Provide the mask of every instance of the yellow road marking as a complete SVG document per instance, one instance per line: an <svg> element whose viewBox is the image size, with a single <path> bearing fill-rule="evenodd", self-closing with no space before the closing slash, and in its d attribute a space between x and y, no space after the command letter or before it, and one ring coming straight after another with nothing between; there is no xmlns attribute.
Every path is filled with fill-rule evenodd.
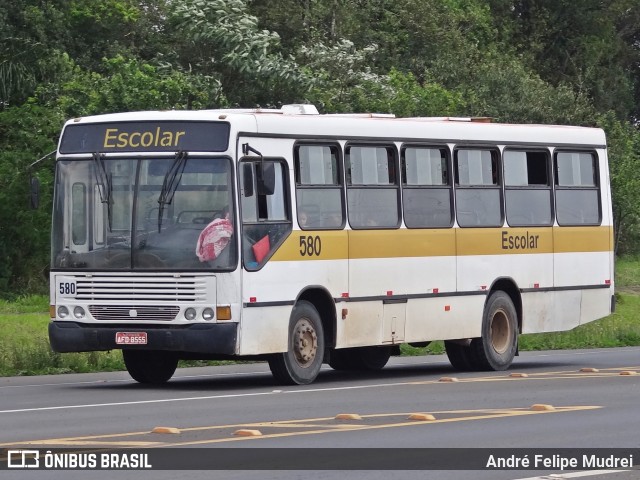
<svg viewBox="0 0 640 480"><path fill-rule="evenodd" d="M575 379L613 377L620 377L619 371L640 369L637 365L636 367L619 367L601 370L596 373L586 373L574 370L569 370L550 372L527 373L528 377L514 377L510 375L504 376L463 377L457 377L460 383L469 383L517 381L524 382L532 380L552 380ZM443 382L436 380L408 382L411 384L417 385L436 384L443 384Z"/></svg>
<svg viewBox="0 0 640 480"><path fill-rule="evenodd" d="M259 439L278 438L296 436L321 434L331 432L338 432L358 430L370 430L411 426L429 426L434 424L487 419L512 417L528 415L532 415L549 414L572 411L592 410L602 408L601 406L581 406L577 407L557 407L555 411L532 411L528 410L494 411L491 413L466 417L443 419L418 424L414 421L376 425L357 425L356 428L336 430L324 428L320 430L314 430L298 432L291 432L272 434L265 434ZM243 438L227 438L190 441L162 445L165 447L176 446L198 445L220 443L235 441L256 440L256 438L245 437ZM407 413L402 414L406 418ZM363 415L364 418L368 417Z"/></svg>
<svg viewBox="0 0 640 480"><path fill-rule="evenodd" d="M352 424L336 423L335 417L326 417L268 422L245 423L181 428L182 436L186 433L219 430L225 437L171 442L150 442L142 440L119 441L115 438L139 436L148 438L149 432L124 432L126 433L26 441L0 445L1 446L36 445L127 447L145 447L149 448L160 447L199 445L274 438L319 434L333 432L372 430L391 428L425 426L441 423L452 423L466 421L480 420L592 410L603 408L599 406L559 406L553 411L534 411L529 408L458 410L432 411L428 412L441 417L429 422L417 423L412 420L407 421L407 417L413 412L371 414L362 416L363 421L398 417L402 420L378 424ZM230 433L239 428L249 429L258 427L282 429L287 428L294 429L305 428L310 430L268 433L258 437L233 437ZM442 415L458 415L451 418L441 418Z"/></svg>
<svg viewBox="0 0 640 480"><path fill-rule="evenodd" d="M48 439L50 440L38 441L33 441L20 443L20 445L50 445L81 446L97 446L120 447L145 447L164 446L162 442L131 441L102 441L90 440Z"/></svg>
<svg viewBox="0 0 640 480"><path fill-rule="evenodd" d="M293 423L277 422L266 422L264 423L258 423L246 424L253 427L284 428L307 428L311 427L318 428L343 429L345 428L350 429L357 429L363 425L352 424L348 424L342 423L334 425L327 425L308 423Z"/></svg>

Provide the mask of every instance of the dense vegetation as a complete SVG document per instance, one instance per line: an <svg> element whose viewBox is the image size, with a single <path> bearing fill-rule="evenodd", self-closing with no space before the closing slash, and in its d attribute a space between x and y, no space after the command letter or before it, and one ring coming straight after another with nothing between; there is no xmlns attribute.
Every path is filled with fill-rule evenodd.
<svg viewBox="0 0 640 480"><path fill-rule="evenodd" d="M128 110L238 107L279 107L282 103L311 102L326 112L361 111L389 112L401 116L434 115L490 116L501 122L548 123L601 126L608 132L618 252L640 251L640 134L637 127L640 114L640 3L636 0L128 0L3 0L0 4L0 296L45 290L48 263L52 170L48 165L38 170L44 202L38 211L28 210L28 164L54 149L64 119L76 116Z"/></svg>

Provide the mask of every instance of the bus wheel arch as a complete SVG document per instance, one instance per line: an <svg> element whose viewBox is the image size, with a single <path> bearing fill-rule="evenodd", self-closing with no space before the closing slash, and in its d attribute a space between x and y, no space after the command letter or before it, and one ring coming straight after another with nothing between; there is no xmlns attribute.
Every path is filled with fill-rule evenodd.
<svg viewBox="0 0 640 480"><path fill-rule="evenodd" d="M336 336L337 318L335 301L328 291L324 287L318 286L311 286L304 289L298 296L296 300L296 304L300 301L306 301L312 304L315 308L320 316L324 333L325 347L330 348L334 347L336 342Z"/></svg>
<svg viewBox="0 0 640 480"><path fill-rule="evenodd" d="M518 334L522 332L523 322L523 310L521 293L515 281L509 277L503 277L496 279L489 290L485 304L485 309L490 296L497 291L501 291L507 294L510 298L516 311L517 321L517 326Z"/></svg>

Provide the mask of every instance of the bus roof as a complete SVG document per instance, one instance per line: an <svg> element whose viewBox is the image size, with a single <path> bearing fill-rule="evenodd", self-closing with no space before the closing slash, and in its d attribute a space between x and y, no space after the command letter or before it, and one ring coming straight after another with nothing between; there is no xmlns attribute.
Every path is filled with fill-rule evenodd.
<svg viewBox="0 0 640 480"><path fill-rule="evenodd" d="M152 121L229 121L237 131L251 135L288 137L357 139L370 140L392 139L396 141L419 141L443 143L471 142L505 144L519 143L528 144L605 146L606 142L604 131L598 128L552 125L491 123L488 118L458 117L426 117L396 118L392 115L375 113L333 114L319 114L313 105L286 105L279 109L226 109L190 111L186 110L145 111L108 114L71 119L65 124Z"/></svg>

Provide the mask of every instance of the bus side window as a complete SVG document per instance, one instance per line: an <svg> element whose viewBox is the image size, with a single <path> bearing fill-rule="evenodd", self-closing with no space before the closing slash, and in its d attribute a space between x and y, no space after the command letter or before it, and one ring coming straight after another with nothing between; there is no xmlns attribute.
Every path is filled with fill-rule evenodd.
<svg viewBox="0 0 640 480"><path fill-rule="evenodd" d="M503 225L502 214L500 180L498 165L499 153L494 149L460 148L454 151L456 186L456 215L458 223L461 227L497 227Z"/></svg>
<svg viewBox="0 0 640 480"><path fill-rule="evenodd" d="M601 221L601 215L598 177L596 168L597 164L595 154L591 152L571 152L561 151L555 153L555 171L556 175L555 186L557 220L559 225L599 225Z"/></svg>
<svg viewBox="0 0 640 480"><path fill-rule="evenodd" d="M340 166L340 150L338 145L308 145L302 144L296 146L294 150L296 189L297 218L300 229L342 229L344 225L344 216L342 174Z"/></svg>
<svg viewBox="0 0 640 480"><path fill-rule="evenodd" d="M539 150L518 150L506 149L503 155L504 166L506 214L507 222L510 226L548 226L553 223L552 194L550 178L549 157L548 152Z"/></svg>
<svg viewBox="0 0 640 480"><path fill-rule="evenodd" d="M451 198L451 188L449 170L449 156L447 148L439 147L405 146L401 151L402 173L403 203L405 225L409 228L423 228L450 227L452 223Z"/></svg>
<svg viewBox="0 0 640 480"><path fill-rule="evenodd" d="M348 217L351 227L355 229L382 228L398 228L400 224L400 201L399 182L397 172L397 156L395 147L391 146L367 145L362 146L348 145L345 151L347 174L347 195Z"/></svg>

